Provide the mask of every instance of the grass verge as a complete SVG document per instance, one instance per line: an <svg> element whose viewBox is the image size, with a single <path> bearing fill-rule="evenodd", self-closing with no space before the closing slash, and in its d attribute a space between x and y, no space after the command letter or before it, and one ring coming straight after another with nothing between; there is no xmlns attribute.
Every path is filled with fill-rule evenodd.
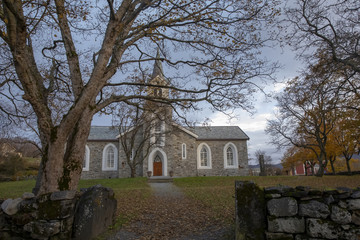
<svg viewBox="0 0 360 240"><path fill-rule="evenodd" d="M234 184L235 180L248 181L253 181L261 187L267 187L280 185L284 185L293 187L300 186L310 186L310 187L322 190L329 189L334 189L337 187L342 187L355 188L360 186L360 175L355 176L325 176L321 178L309 176L310 177L300 176L278 176L270 177L272 176L262 177L255 176L241 177L201 177L179 178L174 179L174 184L182 189L186 195L196 201L200 202L213 211L218 221L224 221L225 223L229 223L233 222L235 209L234 197L235 193L235 189Z"/></svg>

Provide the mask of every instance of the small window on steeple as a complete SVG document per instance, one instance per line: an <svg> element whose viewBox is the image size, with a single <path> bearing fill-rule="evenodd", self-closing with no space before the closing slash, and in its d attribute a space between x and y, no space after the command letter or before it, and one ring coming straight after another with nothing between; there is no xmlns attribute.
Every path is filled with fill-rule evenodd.
<svg viewBox="0 0 360 240"><path fill-rule="evenodd" d="M162 95L162 89L160 88L155 88L154 91L154 96L157 97L161 97Z"/></svg>

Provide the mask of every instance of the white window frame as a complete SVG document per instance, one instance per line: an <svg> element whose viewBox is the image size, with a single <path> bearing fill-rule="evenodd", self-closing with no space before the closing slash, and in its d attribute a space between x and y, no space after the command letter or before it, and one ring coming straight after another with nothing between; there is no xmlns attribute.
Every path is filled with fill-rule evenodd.
<svg viewBox="0 0 360 240"><path fill-rule="evenodd" d="M238 167L238 153L236 145L231 142L230 142L225 145L223 150L224 154L224 168L231 169L239 168ZM234 164L232 165L228 165L227 156L227 149L230 147L232 149L233 155Z"/></svg>
<svg viewBox="0 0 360 240"><path fill-rule="evenodd" d="M82 169L82 171L89 171L90 155L90 150L88 146L86 144L85 149L84 159L85 161L85 165Z"/></svg>
<svg viewBox="0 0 360 240"><path fill-rule="evenodd" d="M117 149L115 145L111 143L110 143L106 145L103 150L102 163L102 171L112 171L117 170L118 164L118 153ZM107 167L107 157L108 149L111 149L109 148L113 148L114 154L114 166L111 168Z"/></svg>
<svg viewBox="0 0 360 240"><path fill-rule="evenodd" d="M212 169L212 159L211 150L207 143L200 143L202 144L198 145L197 152L197 161L198 169ZM207 157L208 165L206 166L201 166L201 151L204 146L207 151Z"/></svg>
<svg viewBox="0 0 360 240"><path fill-rule="evenodd" d="M183 160L187 158L187 153L186 144L184 143L182 143L181 148L182 158Z"/></svg>

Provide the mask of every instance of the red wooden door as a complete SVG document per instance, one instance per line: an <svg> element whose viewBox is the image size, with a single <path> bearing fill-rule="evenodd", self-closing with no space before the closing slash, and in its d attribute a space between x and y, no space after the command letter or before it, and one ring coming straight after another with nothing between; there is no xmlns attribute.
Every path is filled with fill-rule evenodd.
<svg viewBox="0 0 360 240"><path fill-rule="evenodd" d="M153 176L162 176L162 163L161 161L159 162L154 162L153 167L154 172Z"/></svg>
<svg viewBox="0 0 360 240"><path fill-rule="evenodd" d="M153 163L153 172L154 170L153 176L162 176L162 162L160 157L158 156L160 155L156 155L156 156Z"/></svg>

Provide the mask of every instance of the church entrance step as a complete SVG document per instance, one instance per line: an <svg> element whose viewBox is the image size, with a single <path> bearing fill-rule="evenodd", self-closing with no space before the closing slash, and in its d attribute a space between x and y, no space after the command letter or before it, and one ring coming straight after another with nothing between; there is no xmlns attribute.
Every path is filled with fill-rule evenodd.
<svg viewBox="0 0 360 240"><path fill-rule="evenodd" d="M173 178L165 176L151 176L153 177L148 177L148 183L162 183L173 182Z"/></svg>

